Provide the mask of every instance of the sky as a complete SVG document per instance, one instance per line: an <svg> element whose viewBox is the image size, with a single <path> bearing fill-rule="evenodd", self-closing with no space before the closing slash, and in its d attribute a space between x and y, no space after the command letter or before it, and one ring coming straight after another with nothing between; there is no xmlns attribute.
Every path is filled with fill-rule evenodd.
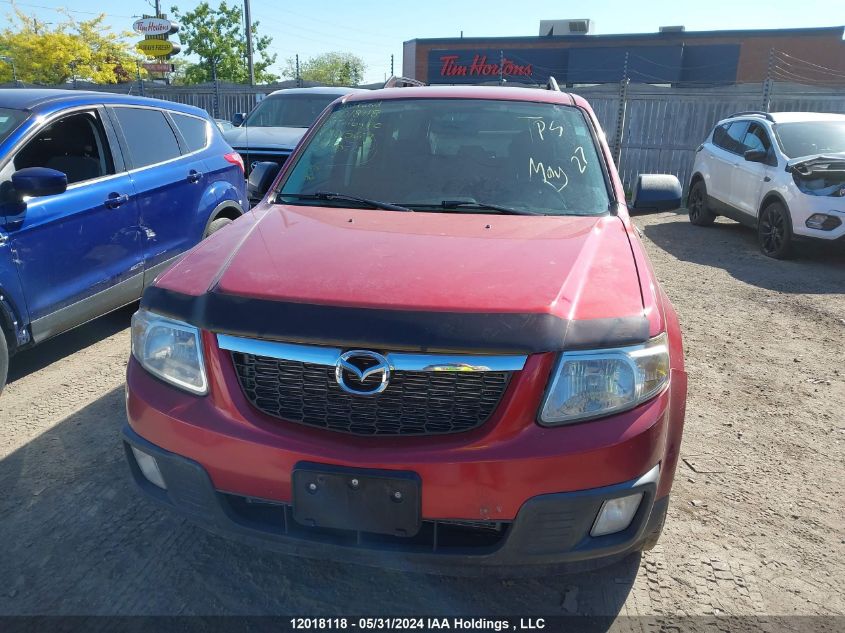
<svg viewBox="0 0 845 633"><path fill-rule="evenodd" d="M258 32L273 36L272 51L277 54L276 73L286 60L298 54L302 60L330 51L353 52L366 62L365 83L383 81L390 73L390 59L393 54L395 74L402 74L402 42L415 38L458 37L463 32L465 37L508 36L537 36L541 19L591 18L594 22L596 34L656 32L662 25L684 25L688 30L749 29L839 26L845 24L845 12L833 9L841 0L721 0L696 1L686 0L597 0L581 3L546 0L516 1L480 0L392 0L308 0L294 3L289 0L251 0L252 18L260 23ZM104 4L102 0L31 0L15 2L19 8L45 22L61 21L60 7L67 9L78 19L87 19L105 11L107 24L117 31L130 30L135 16L152 12L150 0L122 0ZM182 11L193 9L201 0L162 0L162 10L168 14L175 3ZM0 6L11 12L11 0L0 0ZM215 7L220 0L208 0Z"/></svg>

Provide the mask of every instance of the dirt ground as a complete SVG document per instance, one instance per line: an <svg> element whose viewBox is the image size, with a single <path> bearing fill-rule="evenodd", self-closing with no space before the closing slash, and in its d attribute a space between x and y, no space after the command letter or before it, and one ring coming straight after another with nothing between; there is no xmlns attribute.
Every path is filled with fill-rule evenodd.
<svg viewBox="0 0 845 633"><path fill-rule="evenodd" d="M756 249L753 232L722 219L712 229L693 228L682 214L657 214L636 218L658 275L679 312L684 331L690 384L686 433L666 529L656 550L595 573L528 580L458 579L409 574L289 558L211 536L140 498L129 481L118 433L124 419L123 376L128 353L130 308L103 318L14 359L9 384L0 404L0 614L447 614L748 615L845 614L845 316L845 250L806 245L795 262L766 260Z"/></svg>

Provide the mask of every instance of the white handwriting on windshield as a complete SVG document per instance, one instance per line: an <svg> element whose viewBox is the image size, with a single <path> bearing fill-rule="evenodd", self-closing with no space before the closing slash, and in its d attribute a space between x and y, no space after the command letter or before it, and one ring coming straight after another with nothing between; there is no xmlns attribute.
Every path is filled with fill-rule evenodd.
<svg viewBox="0 0 845 633"><path fill-rule="evenodd" d="M561 192L568 184L568 176L562 167L547 166L541 161L535 161L533 157L529 157L529 178L533 178L534 174L541 174L544 183L554 188L557 192Z"/></svg>
<svg viewBox="0 0 845 633"><path fill-rule="evenodd" d="M551 136L563 137L564 128L561 123L555 120L548 122L542 117L519 117L530 121L530 129L533 142L535 138L534 132L536 131L540 141L546 141L546 132Z"/></svg>
<svg viewBox="0 0 845 633"><path fill-rule="evenodd" d="M578 168L580 173L583 174L587 167L587 163L583 147L579 145L576 149L572 157L571 158L571 162L575 162L575 163Z"/></svg>

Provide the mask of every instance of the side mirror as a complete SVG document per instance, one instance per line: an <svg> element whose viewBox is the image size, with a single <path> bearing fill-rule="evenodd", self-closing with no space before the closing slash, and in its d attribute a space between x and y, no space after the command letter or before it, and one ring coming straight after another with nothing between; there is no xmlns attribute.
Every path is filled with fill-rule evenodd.
<svg viewBox="0 0 845 633"><path fill-rule="evenodd" d="M57 170L41 167L22 168L11 175L11 181L17 195L24 197L37 197L61 194L67 190L67 175Z"/></svg>
<svg viewBox="0 0 845 633"><path fill-rule="evenodd" d="M252 165L247 184L247 194L248 198L251 203L259 203L264 197L281 169L281 164L274 162L267 161L265 162L258 162Z"/></svg>
<svg viewBox="0 0 845 633"><path fill-rule="evenodd" d="M241 112L235 113L232 117L231 121L232 125L236 127L240 127L244 122L246 118L246 113Z"/></svg>
<svg viewBox="0 0 845 633"><path fill-rule="evenodd" d="M680 208L682 199L682 188L677 177L673 175L655 174L642 174L638 178L631 208L637 211L672 211Z"/></svg>
<svg viewBox="0 0 845 633"><path fill-rule="evenodd" d="M743 155L745 160L751 162L765 163L769 154L765 151L761 150L749 150L745 151Z"/></svg>

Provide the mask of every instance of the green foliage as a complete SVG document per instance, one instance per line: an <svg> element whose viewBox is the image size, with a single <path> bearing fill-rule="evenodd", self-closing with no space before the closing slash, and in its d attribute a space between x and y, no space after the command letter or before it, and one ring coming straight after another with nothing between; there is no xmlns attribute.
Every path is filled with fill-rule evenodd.
<svg viewBox="0 0 845 633"><path fill-rule="evenodd" d="M74 78L99 83L114 83L131 81L135 78L136 62L141 57L124 38L129 34L112 32L104 23L105 14L89 20L79 21L66 13L63 21L54 25L46 25L23 13L13 3L13 12L0 35L0 55L13 59L19 80L26 83L47 84L62 84ZM11 63L0 62L0 82L10 82L13 78Z"/></svg>
<svg viewBox="0 0 845 633"><path fill-rule="evenodd" d="M181 25L180 37L184 53L199 56L200 62L186 66L180 80L188 84L210 82L213 78L213 65L217 66L217 78L221 81L237 83L248 83L247 54L243 26L244 22L241 8L238 4L228 5L226 0L222 0L218 8L214 9L206 2L200 3L194 10L182 13L175 5L171 10ZM276 55L269 52L272 37L258 35L258 22L252 23L255 83L271 83L279 77L268 70L276 61Z"/></svg>
<svg viewBox="0 0 845 633"><path fill-rule="evenodd" d="M324 85L337 86L354 86L360 84L363 78L366 67L363 59L351 53L331 52L306 60L300 67L300 75L302 80L316 82ZM296 65L294 57L286 60L286 65L282 72L283 76L290 78L296 78Z"/></svg>

